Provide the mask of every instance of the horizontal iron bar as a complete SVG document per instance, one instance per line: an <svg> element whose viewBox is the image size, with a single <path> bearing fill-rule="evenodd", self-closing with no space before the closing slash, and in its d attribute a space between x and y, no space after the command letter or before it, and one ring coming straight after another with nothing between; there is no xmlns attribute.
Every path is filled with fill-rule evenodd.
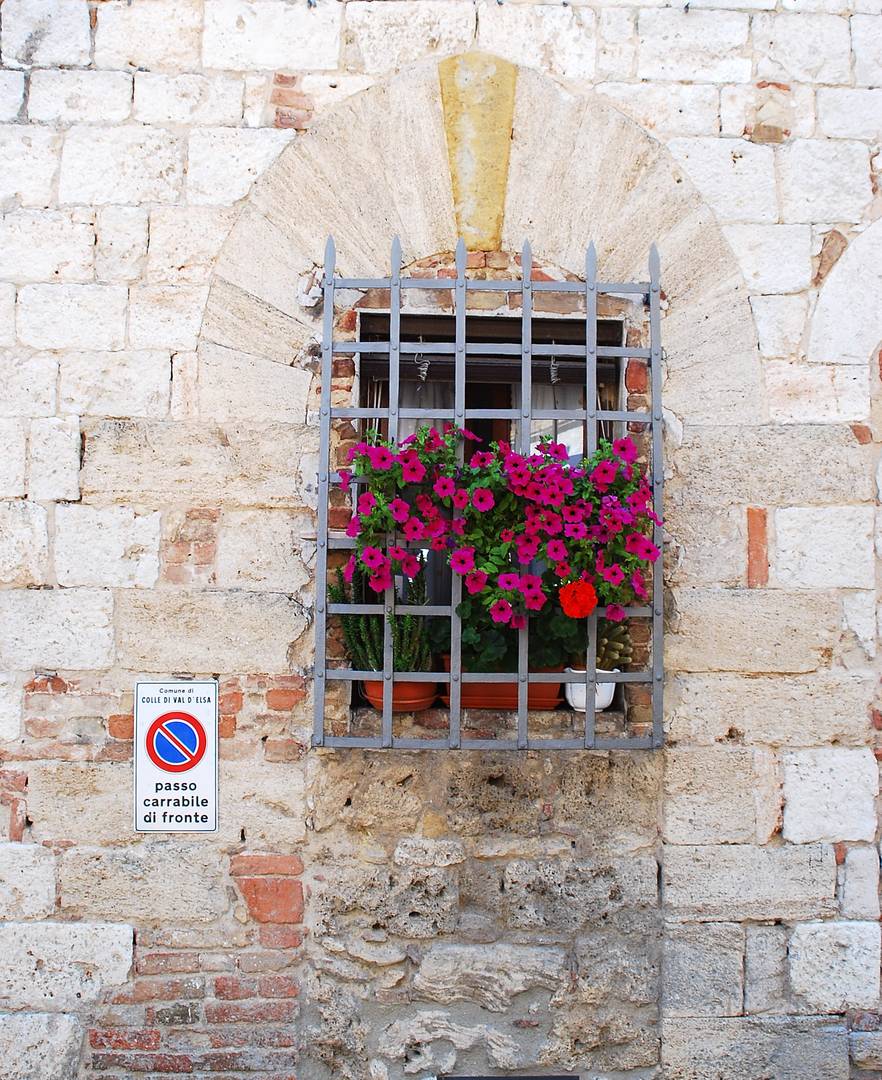
<svg viewBox="0 0 882 1080"><path fill-rule="evenodd" d="M579 683L584 684L586 680L585 672L574 671L569 673L563 672L528 672L527 684ZM597 670L596 683L648 683L652 681L651 671L623 672L602 672ZM354 681L377 680L383 676L383 671L370 671L342 668L327 669L326 676L331 681ZM460 677L463 683L516 683L519 677L517 672L504 673L496 672L485 673L475 672L463 672ZM397 681L442 682L450 682L450 672L418 672L396 671L393 679Z"/></svg>
<svg viewBox="0 0 882 1080"><path fill-rule="evenodd" d="M389 354L391 343L382 341L335 341L332 345L332 352L339 355L370 354ZM466 356L522 356L522 346L517 343L466 343L465 350ZM530 348L534 357L550 357L584 359L586 352L586 345L562 344L535 344ZM429 352L436 355L453 356L456 352L456 344L451 342L423 342L401 341L399 347L400 353L421 355ZM649 348L620 346L597 346L596 355L600 358L633 358L650 359L651 355Z"/></svg>
<svg viewBox="0 0 882 1080"><path fill-rule="evenodd" d="M522 292L523 287L522 280L466 280L466 291ZM387 290L391 288L391 280L387 278L334 278L334 289L374 289ZM649 292L650 283L630 282L597 282L596 291L602 294L644 294ZM457 284L454 278L423 279L419 278L402 278L399 285L403 289L431 289L452 291ZM585 294L585 283L578 281L553 281L531 281L533 291Z"/></svg>
<svg viewBox="0 0 882 1080"><path fill-rule="evenodd" d="M331 408L331 419L386 419L389 413L388 408ZM594 419L609 421L651 423L652 415L647 411L597 410L594 414ZM454 410L434 408L401 408L398 414L400 418L413 419L454 419ZM518 420L522 414L516 409L466 409L465 419L501 419ZM585 420L586 409L555 410L547 409L532 411L532 419L555 420Z"/></svg>
<svg viewBox="0 0 882 1080"><path fill-rule="evenodd" d="M330 681L359 682L380 680L383 676L383 671L370 671L342 668L326 669L326 678ZM392 681L437 682L449 683L450 675L446 672L404 672L394 671Z"/></svg>
<svg viewBox="0 0 882 1080"><path fill-rule="evenodd" d="M357 603L352 604L342 603L333 603L328 605L328 613L333 615L382 614L386 611L385 604ZM449 605L417 605L395 604L395 614L405 614L429 616L448 616L452 613Z"/></svg>
<svg viewBox="0 0 882 1080"><path fill-rule="evenodd" d="M650 737L635 737L597 738L595 745L589 748L597 751L651 749L656 748ZM379 736L325 736L322 745L331 748L382 749L382 743ZM406 750L452 749L447 738L422 739L415 737L393 737L392 748ZM585 750L583 739L561 738L530 738L527 743L526 749L539 751L557 749ZM462 738L460 750L521 750L516 740L476 739Z"/></svg>

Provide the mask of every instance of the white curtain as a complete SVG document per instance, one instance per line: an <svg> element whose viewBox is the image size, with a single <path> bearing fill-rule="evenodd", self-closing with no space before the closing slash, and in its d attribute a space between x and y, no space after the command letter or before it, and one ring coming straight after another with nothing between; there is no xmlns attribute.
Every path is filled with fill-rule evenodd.
<svg viewBox="0 0 882 1080"><path fill-rule="evenodd" d="M400 408L419 408L445 410L452 410L454 406L454 384L432 380L431 376L425 381L401 381L400 386ZM400 418L398 426L399 441L411 435L421 426L433 426L441 431L444 422L443 418L425 417L418 419Z"/></svg>

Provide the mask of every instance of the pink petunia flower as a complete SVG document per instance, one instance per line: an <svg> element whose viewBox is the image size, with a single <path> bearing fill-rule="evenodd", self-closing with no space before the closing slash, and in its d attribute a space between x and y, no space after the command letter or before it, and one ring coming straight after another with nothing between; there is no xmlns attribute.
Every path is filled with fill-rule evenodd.
<svg viewBox="0 0 882 1080"><path fill-rule="evenodd" d="M519 579L518 588L523 593L530 591L542 590L542 579L539 575L531 574L522 574Z"/></svg>
<svg viewBox="0 0 882 1080"><path fill-rule="evenodd" d="M636 461L638 454L636 446L630 437L625 437L620 439L614 440L612 446L614 454L627 464L631 464Z"/></svg>
<svg viewBox="0 0 882 1080"><path fill-rule="evenodd" d="M471 457L469 464L471 468L476 469L489 467L493 462L494 458L492 453L487 451L478 451Z"/></svg>
<svg viewBox="0 0 882 1080"><path fill-rule="evenodd" d="M590 475L591 482L599 491L604 492L615 479L617 467L614 463L608 460L602 460L595 468Z"/></svg>
<svg viewBox="0 0 882 1080"><path fill-rule="evenodd" d="M419 574L421 567L420 561L413 554L406 554L401 561L401 566L403 574L410 579L414 578Z"/></svg>
<svg viewBox="0 0 882 1080"><path fill-rule="evenodd" d="M442 476L434 482L433 489L440 498L444 498L451 497L456 490L454 481L450 477Z"/></svg>
<svg viewBox="0 0 882 1080"><path fill-rule="evenodd" d="M525 606L528 610L539 611L544 607L547 599L544 593L539 590L531 590L524 593L524 600Z"/></svg>
<svg viewBox="0 0 882 1080"><path fill-rule="evenodd" d="M395 498L389 504L389 511L394 521L404 524L410 515L410 507L402 498Z"/></svg>
<svg viewBox="0 0 882 1080"><path fill-rule="evenodd" d="M425 535L424 525L417 517L411 517L405 522L402 530L407 540L411 541L415 541L423 539Z"/></svg>
<svg viewBox="0 0 882 1080"><path fill-rule="evenodd" d="M519 588L520 580L520 576L516 573L507 572L499 575L497 582L499 588L505 591L512 591Z"/></svg>
<svg viewBox="0 0 882 1080"><path fill-rule="evenodd" d="M546 551L548 558L552 561L556 562L564 560L568 557L568 551L566 546L563 541L554 539L548 542L546 546Z"/></svg>
<svg viewBox="0 0 882 1080"><path fill-rule="evenodd" d="M368 585L375 592L380 593L392 587L392 577L388 570L374 575L368 578Z"/></svg>
<svg viewBox="0 0 882 1080"><path fill-rule="evenodd" d="M473 595L482 592L487 583L488 575L484 572L479 570L475 570L466 575L465 584L468 593Z"/></svg>
<svg viewBox="0 0 882 1080"><path fill-rule="evenodd" d="M482 512L486 512L493 508L495 504L495 500L491 491L485 488L477 488L472 495L472 503L476 510Z"/></svg>
<svg viewBox="0 0 882 1080"><path fill-rule="evenodd" d="M390 558L399 562L405 558L408 553L405 548L398 545L389 546L388 553Z"/></svg>
<svg viewBox="0 0 882 1080"><path fill-rule="evenodd" d="M454 493L452 498L453 506L458 509L463 509L468 506L469 500L469 494L467 490L463 489L457 489Z"/></svg>
<svg viewBox="0 0 882 1080"><path fill-rule="evenodd" d="M353 473L349 470L343 469L339 471L339 486L341 490L348 491L353 478Z"/></svg>
<svg viewBox="0 0 882 1080"><path fill-rule="evenodd" d="M346 536L353 539L358 537L361 532L361 524L357 516L353 516L348 523L346 530Z"/></svg>
<svg viewBox="0 0 882 1080"><path fill-rule="evenodd" d="M405 482L410 483L420 483L424 478L426 474L426 468L416 457L412 457L402 464L402 476Z"/></svg>
<svg viewBox="0 0 882 1080"><path fill-rule="evenodd" d="M526 616L523 613L515 612L512 615L510 623L512 629L516 630L520 630L525 628L527 624Z"/></svg>
<svg viewBox="0 0 882 1080"><path fill-rule="evenodd" d="M357 503L357 510L359 515L367 516L370 515L377 504L375 496L370 492L365 492L359 496Z"/></svg>
<svg viewBox="0 0 882 1080"><path fill-rule="evenodd" d="M606 606L606 613L605 617L610 621L615 622L620 622L624 620L626 616L625 608L617 604L612 604Z"/></svg>
<svg viewBox="0 0 882 1080"><path fill-rule="evenodd" d="M354 555L351 555L342 571L343 577L346 583L352 583L353 578L356 567L356 560Z"/></svg>
<svg viewBox="0 0 882 1080"><path fill-rule="evenodd" d="M588 530L584 523L580 521L568 523L564 527L564 532L565 536L571 539L581 540L587 536Z"/></svg>
<svg viewBox="0 0 882 1080"><path fill-rule="evenodd" d="M362 551L360 557L362 563L370 569L377 569L383 565L387 561L383 553L379 548L372 546L366 546Z"/></svg>
<svg viewBox="0 0 882 1080"><path fill-rule="evenodd" d="M380 446L372 446L367 448L367 456L372 467L378 471L385 471L391 468L394 461L394 457L392 453L388 448Z"/></svg>
<svg viewBox="0 0 882 1080"><path fill-rule="evenodd" d="M447 540L442 536L437 536L432 538L430 544L430 548L435 551L445 551L447 548Z"/></svg>
<svg viewBox="0 0 882 1080"><path fill-rule="evenodd" d="M614 586L619 584L624 580L625 575L621 567L618 563L614 563L612 566L603 568L600 572L601 576L609 583Z"/></svg>
<svg viewBox="0 0 882 1080"><path fill-rule="evenodd" d="M514 531L510 528L506 528L501 530L500 537L503 543L509 543L513 541L515 535Z"/></svg>
<svg viewBox="0 0 882 1080"><path fill-rule="evenodd" d="M630 583L636 596L641 599L648 599L648 593L646 589L644 577L640 571L635 571L631 574Z"/></svg>
<svg viewBox="0 0 882 1080"><path fill-rule="evenodd" d="M496 623L508 623L511 619L513 612L511 605L508 601L500 599L493 604L490 609L490 613L492 620Z"/></svg>
<svg viewBox="0 0 882 1080"><path fill-rule="evenodd" d="M457 573L463 575L467 574L474 569L474 553L475 549L472 547L465 547L455 550L452 554L450 560L450 565L452 570Z"/></svg>
<svg viewBox="0 0 882 1080"><path fill-rule="evenodd" d="M554 571L558 577L565 578L569 577L572 571L570 564L566 561L560 561L554 566Z"/></svg>

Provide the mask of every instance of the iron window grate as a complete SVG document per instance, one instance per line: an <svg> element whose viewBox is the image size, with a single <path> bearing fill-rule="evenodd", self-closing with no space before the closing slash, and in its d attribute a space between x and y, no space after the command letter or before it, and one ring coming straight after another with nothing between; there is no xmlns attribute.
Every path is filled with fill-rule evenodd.
<svg viewBox="0 0 882 1080"><path fill-rule="evenodd" d="M397 236L392 244L390 277L378 278L336 278L336 244L328 237L322 282L323 303L315 625L314 746L338 748L522 750L527 749L654 749L663 744L663 575L660 560L654 569L650 604L625 608L627 617L651 620L651 665L643 671L596 672L597 623L606 610L600 606L589 618L586 673L528 671L528 627L518 631L518 671L505 673L463 673L461 659L461 622L456 610L462 598L462 578L453 574L450 604L413 606L397 604L394 587L387 590L381 604L336 604L328 602L328 558L331 551L355 549L355 540L329 535L329 487L337 478L330 461L332 423L336 421L362 419L385 421L390 439L397 440L400 419L445 419L462 428L469 419L518 419L518 452L529 453L533 419L582 419L586 424L588 457L597 449L597 421L604 420L649 426L651 441L650 478L654 513L662 516L663 462L661 387L661 311L660 260L655 244L650 248L647 282L598 282L596 251L592 242L586 251L583 281L533 279L531 245L523 245L520 280L476 280L466 278L467 249L461 238L455 250L455 278L401 277L401 247ZM400 365L402 355L413 355L426 346L401 340L402 289L452 292L456 340L431 344L432 351L454 357L454 409L400 407ZM394 672L390 615L405 613L449 618L451 633L450 672ZM384 613L383 672L327 667L328 615ZM450 724L444 737L397 736L393 730L392 687L397 679L448 684ZM529 730L528 690L530 683L586 683L585 728L578 737L537 738ZM510 683L517 678L517 729L515 738L477 738L462 735L461 689L464 683ZM376 680L382 674L383 702L379 735L333 735L325 729L327 682ZM466 357L502 353L520 357L521 409L465 409ZM388 405L383 407L340 407L332 405L332 364L334 356L356 356L362 353L388 355ZM651 687L651 734L636 736L602 736L595 732L595 707L597 684L643 684ZM585 408L577 410L532 410L531 389L534 356L577 358L585 362ZM466 333L467 295L479 291L521 295L521 340L519 345L469 343ZM389 341L334 340L335 296L341 290L385 290L389 292ZM585 306L585 345L533 345L533 298L536 293L582 293ZM602 410L597 407L597 361L612 358L646 360L649 372L649 410ZM598 295L641 297L648 305L649 347L599 345L597 341ZM661 549L664 529L655 523L652 541Z"/></svg>

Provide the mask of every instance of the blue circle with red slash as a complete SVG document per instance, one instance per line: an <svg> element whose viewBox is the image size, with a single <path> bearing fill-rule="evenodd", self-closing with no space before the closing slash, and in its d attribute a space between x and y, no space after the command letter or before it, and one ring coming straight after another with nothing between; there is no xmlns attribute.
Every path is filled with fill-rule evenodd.
<svg viewBox="0 0 882 1080"><path fill-rule="evenodd" d="M204 755L207 743L206 733L201 723L193 716L184 712L173 711L158 717L149 728L146 739L146 750L152 762L161 769L168 772L185 772L196 766Z"/></svg>

